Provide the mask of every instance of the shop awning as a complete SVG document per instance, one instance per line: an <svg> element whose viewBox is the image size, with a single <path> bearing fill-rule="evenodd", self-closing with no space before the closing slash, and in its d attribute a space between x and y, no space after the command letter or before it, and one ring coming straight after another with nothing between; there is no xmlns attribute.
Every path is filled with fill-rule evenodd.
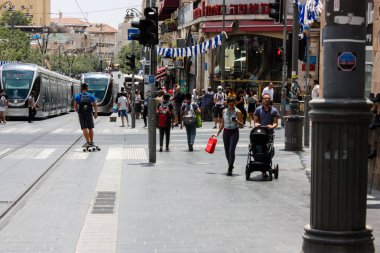
<svg viewBox="0 0 380 253"><path fill-rule="evenodd" d="M156 80L158 80L168 75L167 74L166 72L163 72L161 73L156 76Z"/></svg>
<svg viewBox="0 0 380 253"><path fill-rule="evenodd" d="M239 26L238 26L240 31L251 32L274 32L283 31L283 24L276 24L272 21L239 21ZM287 25L287 29L288 31L292 31L292 25L291 21L288 21Z"/></svg>
<svg viewBox="0 0 380 253"><path fill-rule="evenodd" d="M179 0L163 0L158 3L158 16L160 21L163 21L171 18L171 14L179 8Z"/></svg>
<svg viewBox="0 0 380 253"><path fill-rule="evenodd" d="M223 22L221 21L217 21L213 22L206 22L202 23L201 28L203 33L209 33L222 32L223 28ZM232 32L233 28L234 21L226 21L225 24L225 31L228 32Z"/></svg>
<svg viewBox="0 0 380 253"><path fill-rule="evenodd" d="M157 74L161 74L159 73L166 71L167 67L162 67L157 69Z"/></svg>

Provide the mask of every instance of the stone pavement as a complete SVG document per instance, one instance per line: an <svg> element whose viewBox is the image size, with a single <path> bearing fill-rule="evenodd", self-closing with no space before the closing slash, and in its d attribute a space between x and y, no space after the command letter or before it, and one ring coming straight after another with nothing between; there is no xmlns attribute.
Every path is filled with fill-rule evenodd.
<svg viewBox="0 0 380 253"><path fill-rule="evenodd" d="M102 147L102 151L90 154L81 152L79 145L69 152L66 157L37 187L0 226L0 252L120 252L124 253L183 252L227 253L234 252L278 252L282 253L299 252L302 244L303 227L309 222L310 176L310 148L300 152L284 152L284 129L277 130L275 139L276 153L274 160L280 167L279 180L262 181L260 173L252 174L253 181L245 181L244 171L246 163L250 128L241 129L233 178L226 176L227 166L221 137L214 155L207 154L204 149L209 137L215 132L209 122L198 130L194 152L187 151L185 131L176 128L172 131L170 152L157 152L157 165L147 164L147 129L142 129L142 121L138 119L136 129L122 129L116 124L104 119L96 127L96 142ZM373 227L376 239L380 236L380 193L375 190L368 200L368 224ZM110 214L94 214L100 192L116 192ZM375 240L376 247L380 250L380 244Z"/></svg>

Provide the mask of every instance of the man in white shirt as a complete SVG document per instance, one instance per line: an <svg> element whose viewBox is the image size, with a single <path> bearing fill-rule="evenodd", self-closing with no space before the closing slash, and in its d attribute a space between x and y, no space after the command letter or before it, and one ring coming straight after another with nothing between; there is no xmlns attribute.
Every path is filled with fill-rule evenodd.
<svg viewBox="0 0 380 253"><path fill-rule="evenodd" d="M226 99L226 94L223 92L222 87L223 86L218 86L217 89L217 93L215 93L214 98L214 105L215 103L214 110L214 124L215 122L214 129L218 128L217 127L217 123L219 123L219 127L222 122L224 106L224 104L227 98Z"/></svg>
<svg viewBox="0 0 380 253"><path fill-rule="evenodd" d="M119 97L117 101L118 106L118 110L119 110L122 123L121 127L125 127L124 122L124 116L126 119L128 127L129 125L128 116L127 114L128 102L126 97L125 94L122 93Z"/></svg>
<svg viewBox="0 0 380 253"><path fill-rule="evenodd" d="M312 99L318 98L319 96L319 84L317 80L314 80L314 84L311 95L312 97Z"/></svg>
<svg viewBox="0 0 380 253"><path fill-rule="evenodd" d="M265 88L264 89L262 92L262 97L265 94L269 94L271 98L272 102L273 101L274 91L273 87L273 83L271 81L268 86Z"/></svg>

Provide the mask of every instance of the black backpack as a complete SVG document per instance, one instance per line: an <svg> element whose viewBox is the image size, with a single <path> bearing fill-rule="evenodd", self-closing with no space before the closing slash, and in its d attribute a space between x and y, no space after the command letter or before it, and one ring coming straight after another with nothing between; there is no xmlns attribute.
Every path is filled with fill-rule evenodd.
<svg viewBox="0 0 380 253"><path fill-rule="evenodd" d="M79 113L85 114L89 114L93 112L93 106L91 102L90 94L86 93L83 93L79 94L80 98L80 102L78 104L78 109Z"/></svg>

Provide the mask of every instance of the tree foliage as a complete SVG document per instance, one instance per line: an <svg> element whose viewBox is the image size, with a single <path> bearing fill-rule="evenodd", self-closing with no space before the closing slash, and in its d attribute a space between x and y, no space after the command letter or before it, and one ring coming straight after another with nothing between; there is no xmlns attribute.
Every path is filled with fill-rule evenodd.
<svg viewBox="0 0 380 253"><path fill-rule="evenodd" d="M20 25L22 26L26 26L31 24L31 22L32 18L25 15L23 12L19 11L3 11L0 20L0 26L6 26L11 27Z"/></svg>
<svg viewBox="0 0 380 253"><path fill-rule="evenodd" d="M30 47L30 40L29 35L21 31L16 29L0 28L0 59L3 61L22 61L28 58Z"/></svg>
<svg viewBox="0 0 380 253"><path fill-rule="evenodd" d="M127 56L131 56L132 49L130 44L123 46L120 52L117 56L117 63L121 64L120 65L120 70L125 73L130 73L132 72L129 65L128 66L129 61L127 58ZM141 68L140 59L141 46L137 45L139 46L135 46L135 47L134 53L136 57L135 60L136 58L135 66L136 64L136 69L140 69Z"/></svg>

